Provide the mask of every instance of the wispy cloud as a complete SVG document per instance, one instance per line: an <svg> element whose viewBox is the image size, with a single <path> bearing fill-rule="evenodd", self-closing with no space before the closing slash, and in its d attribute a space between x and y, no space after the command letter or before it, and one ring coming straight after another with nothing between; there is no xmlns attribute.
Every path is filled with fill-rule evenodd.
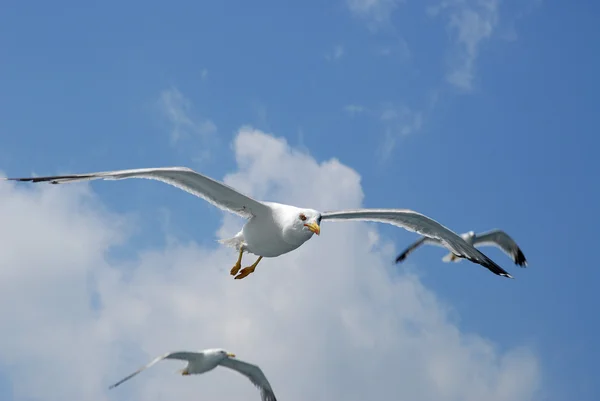
<svg viewBox="0 0 600 401"><path fill-rule="evenodd" d="M500 35L502 38L508 41L514 41L518 39L518 34L516 28L517 23L521 20L528 16L538 8L542 6L544 0L525 0L520 4L523 8L519 11L511 18L509 18L504 27L503 31Z"/></svg>
<svg viewBox="0 0 600 401"><path fill-rule="evenodd" d="M270 125L269 121L269 117L267 105L264 102L257 98L256 98L251 101L251 107L253 112L254 118L254 123L258 126L262 127L265 129L269 129Z"/></svg>
<svg viewBox="0 0 600 401"><path fill-rule="evenodd" d="M343 46L341 45L337 45L335 46L334 46L333 50L325 55L325 58L330 61L338 60L343 57L344 53L345 55L345 50Z"/></svg>
<svg viewBox="0 0 600 401"><path fill-rule="evenodd" d="M352 13L356 16L364 19L368 21L371 28L375 28L378 26L388 24L391 15L398 5L404 2L404 0L346 0L346 3Z"/></svg>
<svg viewBox="0 0 600 401"><path fill-rule="evenodd" d="M361 105L354 104L350 104L344 107L344 110L352 116L363 114L375 119L383 128L384 134L383 140L378 150L378 155L380 162L384 162L388 160L395 148L398 140L403 137L419 132L422 128L424 120L424 111L413 109L403 104L399 105L391 103L386 103L376 109L370 109ZM429 106L433 107L433 103Z"/></svg>
<svg viewBox="0 0 600 401"><path fill-rule="evenodd" d="M385 128L384 140L379 150L381 161L385 161L389 159L396 146L398 139L416 133L422 129L423 121L423 113L412 109L404 105L397 106L389 104L384 107L379 117Z"/></svg>
<svg viewBox="0 0 600 401"><path fill-rule="evenodd" d="M432 16L444 15L448 21L448 27L453 43L453 48L449 60L449 69L446 75L446 81L463 91L472 91L475 71L476 61L481 44L491 36L497 26L499 17L498 8L499 0L447 0L427 9L428 14Z"/></svg>
<svg viewBox="0 0 600 401"><path fill-rule="evenodd" d="M201 70L201 79L205 81L208 76L208 70L205 68Z"/></svg>
<svg viewBox="0 0 600 401"><path fill-rule="evenodd" d="M409 46L407 42L404 38L400 37L398 38L394 38L394 43L380 45L375 48L375 51L377 55L386 57L391 56L395 56L399 58L403 61L408 61L411 57L411 51Z"/></svg>
<svg viewBox="0 0 600 401"><path fill-rule="evenodd" d="M171 88L162 92L160 96L159 103L160 107L164 114L171 124L170 137L172 143L175 144L185 138L191 138L198 137L202 139L206 139L216 133L217 129L216 125L209 119L200 117L194 113L191 102L177 88Z"/></svg>
<svg viewBox="0 0 600 401"><path fill-rule="evenodd" d="M382 56L389 56L392 54L392 50L391 46L381 46L377 48L377 53Z"/></svg>
<svg viewBox="0 0 600 401"><path fill-rule="evenodd" d="M349 104L344 107L344 110L352 115L361 113L365 111L366 110L363 106L354 104Z"/></svg>

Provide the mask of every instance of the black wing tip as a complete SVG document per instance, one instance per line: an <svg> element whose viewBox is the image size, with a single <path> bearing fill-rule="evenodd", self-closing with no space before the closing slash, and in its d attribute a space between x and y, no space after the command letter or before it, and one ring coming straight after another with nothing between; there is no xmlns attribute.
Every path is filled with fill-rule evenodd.
<svg viewBox="0 0 600 401"><path fill-rule="evenodd" d="M493 273L499 276L511 279L515 278L507 272L496 264L492 262L494 264L492 265L482 265L487 268Z"/></svg>
<svg viewBox="0 0 600 401"><path fill-rule="evenodd" d="M35 177L31 177L29 178L4 178L4 180L9 181L29 182L31 182L35 183L40 182L51 181L52 184L58 184L58 182L54 181L54 182L49 179L45 177L38 177L40 178Z"/></svg>
<svg viewBox="0 0 600 401"><path fill-rule="evenodd" d="M514 277L497 265L495 263L493 267L490 267L486 266L486 267L495 274L506 278L514 279Z"/></svg>
<svg viewBox="0 0 600 401"><path fill-rule="evenodd" d="M277 401L277 399L273 391L261 388L260 390L261 392L261 399L265 401Z"/></svg>
<svg viewBox="0 0 600 401"><path fill-rule="evenodd" d="M515 258L515 264L521 267L527 267L527 261L521 249L518 249Z"/></svg>
<svg viewBox="0 0 600 401"><path fill-rule="evenodd" d="M490 267L486 266L491 271L495 274L506 278L514 279L514 277L507 272L505 271L497 265L494 265L494 267Z"/></svg>
<svg viewBox="0 0 600 401"><path fill-rule="evenodd" d="M396 264L400 262L401 262L406 259L407 253L405 252L399 255L398 256L395 261Z"/></svg>
<svg viewBox="0 0 600 401"><path fill-rule="evenodd" d="M473 258L464 256L460 256L458 257L463 258L487 268L489 270L496 275L512 279L515 278L507 272L489 258L485 261L479 261Z"/></svg>
<svg viewBox="0 0 600 401"><path fill-rule="evenodd" d="M3 177L2 180L9 181L22 181L20 182L32 181L35 179L33 178L17 178Z"/></svg>
<svg viewBox="0 0 600 401"><path fill-rule="evenodd" d="M9 181L30 182L34 183L43 182L48 182L51 184L61 184L58 180L67 179L84 178L88 178L92 175L66 175L64 176L56 176L36 177L14 178L3 178L3 180Z"/></svg>

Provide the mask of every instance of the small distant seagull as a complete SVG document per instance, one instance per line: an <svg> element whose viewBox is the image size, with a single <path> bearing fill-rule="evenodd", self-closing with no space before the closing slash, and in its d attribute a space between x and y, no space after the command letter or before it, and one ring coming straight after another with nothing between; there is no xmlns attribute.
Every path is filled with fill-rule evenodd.
<svg viewBox="0 0 600 401"><path fill-rule="evenodd" d="M527 261L522 251L513 239L503 231L498 229L495 229L490 231L477 234L472 231L467 232L460 235L466 242L474 246L479 245L484 245L495 246L511 257L515 264L522 267L527 267ZM407 248L396 258L396 263L403 261L407 256L420 246L424 244L428 244L437 245L443 247L436 239L426 237L422 237ZM445 262L458 262L462 259L451 253L449 253L441 259Z"/></svg>
<svg viewBox="0 0 600 401"><path fill-rule="evenodd" d="M198 352L189 352L185 351L168 353L158 357L149 363L123 379L108 388L111 389L117 386L160 361L164 359L175 359L189 362L184 368L177 372L185 376L205 373L215 368L220 365L234 370L246 376L254 385L261 390L261 401L277 401L272 389L266 377L258 366L240 360L234 359L235 355L222 349L208 349Z"/></svg>

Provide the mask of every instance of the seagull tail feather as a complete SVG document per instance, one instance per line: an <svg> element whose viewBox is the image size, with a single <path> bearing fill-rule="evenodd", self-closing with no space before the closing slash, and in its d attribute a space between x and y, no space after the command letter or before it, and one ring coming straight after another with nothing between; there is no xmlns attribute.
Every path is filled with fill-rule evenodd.
<svg viewBox="0 0 600 401"><path fill-rule="evenodd" d="M452 253L450 253L448 254L442 258L442 261L448 263L452 262L456 263L461 261L461 258Z"/></svg>
<svg viewBox="0 0 600 401"><path fill-rule="evenodd" d="M243 237L239 236L241 235L235 235L237 236L231 238L223 239L218 240L219 243L228 247L230 247L234 248L239 251L240 247L243 247L244 243Z"/></svg>

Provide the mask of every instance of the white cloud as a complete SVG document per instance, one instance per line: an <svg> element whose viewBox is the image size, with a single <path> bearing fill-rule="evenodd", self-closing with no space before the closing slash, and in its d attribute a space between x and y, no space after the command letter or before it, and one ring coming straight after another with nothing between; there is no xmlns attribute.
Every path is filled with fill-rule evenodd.
<svg viewBox="0 0 600 401"><path fill-rule="evenodd" d="M348 104L350 105L346 105L344 108L345 111L352 115L359 114L366 111L365 107L355 104Z"/></svg>
<svg viewBox="0 0 600 401"><path fill-rule="evenodd" d="M331 52L325 55L325 58L330 61L338 60L345 54L345 50L343 46L341 45L336 45Z"/></svg>
<svg viewBox="0 0 600 401"><path fill-rule="evenodd" d="M451 401L459 400L522 401L533 400L541 378L537 358L526 348L501 351L489 340L460 330L450 318L449 306L440 302L416 277L387 271L395 249L378 235L375 226L359 223L324 224L320 237L313 238L298 250L275 259L264 259L254 274L238 282L228 274L236 258L233 250L219 247L203 248L196 244L173 241L164 249L142 249L133 260L124 261L106 257L111 249L126 241L123 232L132 222L100 205L86 184L25 186L2 183L0 190L0 263L2 267L0 283L0 360L7 379L13 384L14 400L89 400L138 400L211 399L226 401L260 399L257 390L240 375L221 369L197 377L183 377L173 373L182 364L172 361L161 362L113 391L105 388L164 351L222 346L263 367L279 399L293 401L392 399ZM238 169L224 178L227 183L257 197L325 209L362 206L363 194L358 173L334 159L318 162L308 154L291 149L285 140L245 127L235 139L234 148ZM232 234L242 225L239 219L226 214L222 227L214 227L220 236ZM202 224L202 216L194 210L191 217ZM198 199L199 208L211 206ZM244 265L255 259L247 255Z"/></svg>
<svg viewBox="0 0 600 401"><path fill-rule="evenodd" d="M415 133L421 130L423 123L423 112L417 111L403 105L398 106L389 104L384 107L380 115L380 118L385 128L385 133L384 140L380 148L380 155L381 161L385 161L390 157L396 146L397 140L402 137Z"/></svg>
<svg viewBox="0 0 600 401"><path fill-rule="evenodd" d="M251 102L251 107L253 111L254 115L254 119L256 123L256 125L267 128L270 126L268 109L265 103L259 99L253 99Z"/></svg>
<svg viewBox="0 0 600 401"><path fill-rule="evenodd" d="M403 62L410 60L412 56L410 48L407 41L403 37L395 38L393 43L385 45L380 45L376 47L376 54L386 57L394 55Z"/></svg>
<svg viewBox="0 0 600 401"><path fill-rule="evenodd" d="M204 80L207 78L208 74L208 70L205 68L201 70L201 79Z"/></svg>
<svg viewBox="0 0 600 401"><path fill-rule="evenodd" d="M440 3L436 6L428 8L428 13L433 16L443 13L448 18L448 26L454 45L449 62L450 67L445 79L451 84L464 91L470 91L473 87L473 83L475 72L475 64L481 44L491 36L498 23L499 14L498 12L499 0L447 0Z"/></svg>
<svg viewBox="0 0 600 401"><path fill-rule="evenodd" d="M501 35L502 38L508 41L516 41L518 38L518 34L516 28L518 22L528 16L538 8L542 6L544 0L529 0L518 3L522 8L504 24L503 31Z"/></svg>
<svg viewBox="0 0 600 401"><path fill-rule="evenodd" d="M393 51L391 46L381 46L377 48L377 53L382 56L389 56L391 55Z"/></svg>
<svg viewBox="0 0 600 401"><path fill-rule="evenodd" d="M424 112L410 108L405 105L398 105L390 103L385 103L380 109L370 109L361 105L351 104L345 106L344 110L352 116L363 114L375 119L380 123L383 128L384 133L383 140L380 144L378 150L379 163L384 163L389 159L396 147L398 139L418 132L422 129L424 117ZM435 103L434 101L429 101L429 112L433 107Z"/></svg>
<svg viewBox="0 0 600 401"><path fill-rule="evenodd" d="M170 135L172 143L176 143L185 138L198 137L205 139L217 132L217 126L209 119L199 117L194 115L191 102L176 88L171 88L161 93L159 103L163 112L171 124L171 128ZM203 72L203 78L206 77Z"/></svg>
<svg viewBox="0 0 600 401"><path fill-rule="evenodd" d="M389 23L390 16L393 12L403 0L346 0L346 3L352 13L357 16L370 21L372 29L376 27L376 26Z"/></svg>

